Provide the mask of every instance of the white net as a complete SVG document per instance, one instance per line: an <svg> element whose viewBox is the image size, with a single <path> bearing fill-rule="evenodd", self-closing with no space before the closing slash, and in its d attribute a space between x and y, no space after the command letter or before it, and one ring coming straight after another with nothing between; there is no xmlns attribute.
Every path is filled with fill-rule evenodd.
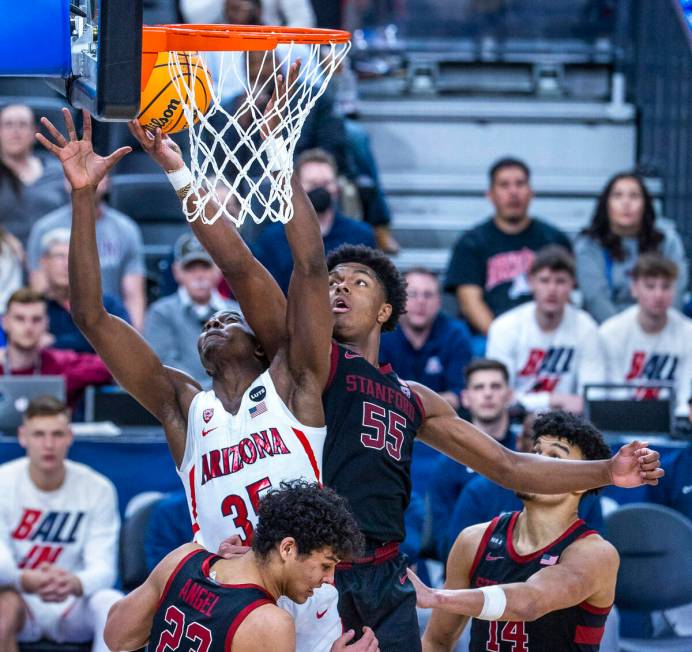
<svg viewBox="0 0 692 652"><path fill-rule="evenodd" d="M348 52L350 44L305 45L290 43L272 50L202 53L200 57L187 58L190 53L169 53L169 70L181 100L189 127L190 157L189 165L193 179L192 191L198 199L184 207L188 221L199 219L211 224L224 215L240 226L248 216L258 223L266 219L285 223L293 217L291 180L295 148L308 115ZM272 151L260 131L273 117L278 117L278 126L271 132L273 137L283 137L288 154L279 166L272 158ZM302 62L299 75L291 85L286 84L285 98L279 97L270 114L265 115L265 108L276 87L279 73L286 79L290 65L298 59ZM204 100L195 79L204 76L211 91L211 102L206 112L197 108ZM193 60L191 75L187 67Z"/></svg>

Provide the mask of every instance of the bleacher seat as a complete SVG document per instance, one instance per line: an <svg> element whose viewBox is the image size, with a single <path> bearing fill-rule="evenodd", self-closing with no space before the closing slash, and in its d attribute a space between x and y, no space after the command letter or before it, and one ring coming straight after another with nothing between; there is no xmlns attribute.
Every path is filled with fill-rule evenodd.
<svg viewBox="0 0 692 652"><path fill-rule="evenodd" d="M616 589L616 603L619 608L644 613L669 609L692 603L692 522L676 511L659 505L644 503L636 503L622 507L608 516L605 521L605 536L618 550L621 560ZM692 647L692 637L668 637L652 639L620 638L620 648L623 652L690 651Z"/></svg>
<svg viewBox="0 0 692 652"><path fill-rule="evenodd" d="M119 573L124 591L128 592L138 587L148 577L144 548L144 539L148 521L154 506L161 498L161 494L154 492L149 492L144 496L135 496L130 502L126 511L126 515L121 527L119 546Z"/></svg>
<svg viewBox="0 0 692 652"><path fill-rule="evenodd" d="M111 181L110 205L134 219L140 226L145 244L173 243L188 227L181 208L180 202L165 176L159 173L157 174L129 174L114 176Z"/></svg>

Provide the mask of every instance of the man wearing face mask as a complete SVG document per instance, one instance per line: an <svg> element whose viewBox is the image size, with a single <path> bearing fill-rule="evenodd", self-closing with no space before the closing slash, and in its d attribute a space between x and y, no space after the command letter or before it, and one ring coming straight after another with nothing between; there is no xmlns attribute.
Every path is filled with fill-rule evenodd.
<svg viewBox="0 0 692 652"><path fill-rule="evenodd" d="M334 158L325 151L318 149L304 151L295 161L295 171L317 214L326 253L343 244L362 244L376 248L374 234L371 226L344 216L338 210L337 203L338 197L337 168ZM267 227L260 236L254 246L254 254L272 275L286 294L291 275L293 263L283 224L275 223Z"/></svg>

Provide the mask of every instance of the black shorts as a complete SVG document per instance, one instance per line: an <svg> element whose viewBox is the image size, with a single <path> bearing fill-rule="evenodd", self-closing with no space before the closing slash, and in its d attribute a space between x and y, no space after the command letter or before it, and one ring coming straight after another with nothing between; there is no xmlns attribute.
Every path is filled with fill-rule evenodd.
<svg viewBox="0 0 692 652"><path fill-rule="evenodd" d="M416 596L414 588L406 574L407 556L398 552L398 546L390 544L379 550L389 549L391 553L350 564L341 564L336 568L335 581L339 594L338 607L344 630L355 629L358 639L365 625L373 629L378 639L380 652L417 652L421 650L420 634L416 610Z"/></svg>

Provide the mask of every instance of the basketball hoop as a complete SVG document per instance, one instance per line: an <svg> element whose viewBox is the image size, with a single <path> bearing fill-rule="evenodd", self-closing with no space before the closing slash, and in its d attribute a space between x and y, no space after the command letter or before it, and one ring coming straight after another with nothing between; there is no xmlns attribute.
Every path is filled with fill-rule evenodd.
<svg viewBox="0 0 692 652"><path fill-rule="evenodd" d="M350 49L350 34L344 31L327 29L224 25L163 25L143 28L142 89L145 87L160 52L169 52L168 70L178 93L189 128L190 156L189 165L193 180L191 192L197 201L183 203L187 219L212 223L224 215L240 226L248 215L258 224L267 218L285 223L293 216L291 182L294 151L306 118ZM276 87L279 73L286 79L289 66L298 59L302 60L300 74L269 116L263 116L266 102ZM207 112L200 107L193 87L198 76L205 76L212 94ZM243 97L232 105L224 104L223 90L230 80ZM260 128L277 115L280 121L269 140L261 139ZM219 71L214 79L203 58L213 51ZM281 138L285 146L284 156L278 157L272 143Z"/></svg>

